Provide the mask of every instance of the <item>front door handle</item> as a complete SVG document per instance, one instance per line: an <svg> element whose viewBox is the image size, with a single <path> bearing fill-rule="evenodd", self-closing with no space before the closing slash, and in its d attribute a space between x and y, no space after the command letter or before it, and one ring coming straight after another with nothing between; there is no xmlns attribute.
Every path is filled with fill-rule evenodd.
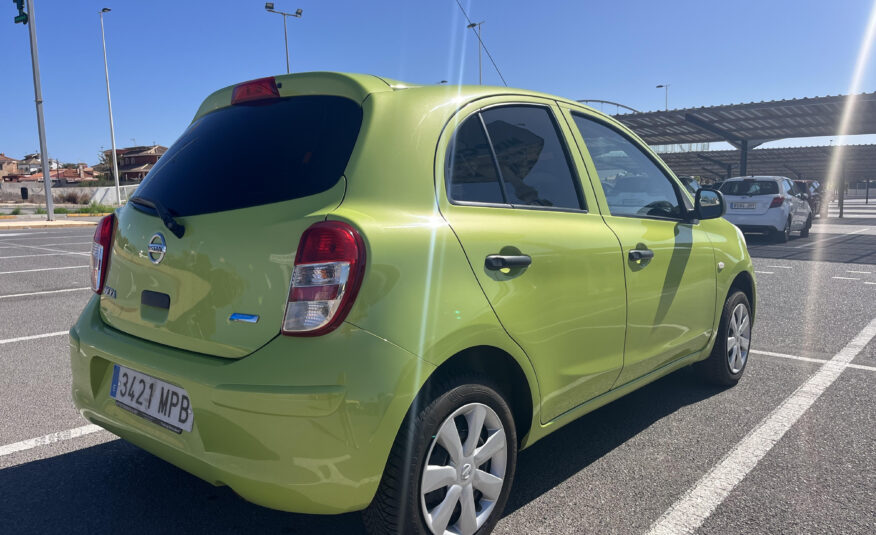
<svg viewBox="0 0 876 535"><path fill-rule="evenodd" d="M531 257L527 255L488 255L485 259L485 268L489 270L497 270L515 267L525 267L530 265L532 261Z"/></svg>
<svg viewBox="0 0 876 535"><path fill-rule="evenodd" d="M654 257L654 253L652 250L644 249L634 249L629 251L629 259L632 261L650 260Z"/></svg>

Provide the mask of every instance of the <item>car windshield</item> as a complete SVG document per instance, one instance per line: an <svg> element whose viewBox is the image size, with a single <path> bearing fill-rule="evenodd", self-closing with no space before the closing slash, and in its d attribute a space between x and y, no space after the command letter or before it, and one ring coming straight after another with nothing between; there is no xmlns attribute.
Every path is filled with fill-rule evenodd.
<svg viewBox="0 0 876 535"><path fill-rule="evenodd" d="M741 181L731 181L723 183L720 188L721 192L725 195L745 196L766 195L775 195L779 193L778 185L775 181L767 180L743 180Z"/></svg>
<svg viewBox="0 0 876 535"><path fill-rule="evenodd" d="M301 96L226 107L205 115L191 125L161 158L137 190L136 195L164 206L175 216L187 216L242 208L304 197L325 191L337 183L343 173L357 138L362 119L362 110L358 104L348 99L331 96Z"/></svg>

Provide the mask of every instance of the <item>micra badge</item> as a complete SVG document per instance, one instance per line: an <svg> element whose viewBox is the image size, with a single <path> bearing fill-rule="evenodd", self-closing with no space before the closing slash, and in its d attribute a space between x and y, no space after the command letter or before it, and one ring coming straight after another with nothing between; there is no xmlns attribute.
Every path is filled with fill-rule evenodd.
<svg viewBox="0 0 876 535"><path fill-rule="evenodd" d="M112 299L116 299L117 294L115 289L107 285L105 285L102 294Z"/></svg>

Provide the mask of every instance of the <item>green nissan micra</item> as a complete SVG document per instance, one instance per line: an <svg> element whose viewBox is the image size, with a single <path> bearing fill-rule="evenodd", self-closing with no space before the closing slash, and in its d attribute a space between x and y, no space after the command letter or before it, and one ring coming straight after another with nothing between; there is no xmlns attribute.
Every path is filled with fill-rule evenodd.
<svg viewBox="0 0 876 535"><path fill-rule="evenodd" d="M189 127L155 166L126 205L98 223L92 250L92 297L70 334L74 402L86 419L211 483L228 486L250 502L286 511L327 514L361 510L372 533L489 533L500 517L512 486L518 452L577 418L672 371L696 363L707 379L729 386L740 380L748 358L755 300L753 269L742 233L725 220L722 194L705 188L692 195L636 135L612 119L574 101L523 90L474 86L416 86L369 75L306 73L259 79L219 90L205 100Z"/></svg>

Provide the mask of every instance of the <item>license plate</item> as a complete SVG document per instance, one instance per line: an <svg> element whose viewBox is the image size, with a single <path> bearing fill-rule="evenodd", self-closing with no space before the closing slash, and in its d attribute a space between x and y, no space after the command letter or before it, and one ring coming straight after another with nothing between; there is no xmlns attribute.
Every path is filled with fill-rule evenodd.
<svg viewBox="0 0 876 535"><path fill-rule="evenodd" d="M118 406L150 421L177 433L192 430L193 416L190 398L185 390L153 377L119 365L114 365L110 395Z"/></svg>
<svg viewBox="0 0 876 535"><path fill-rule="evenodd" d="M745 203L738 202L734 203L731 203L731 208L736 209L754 209L758 206L757 205L756 203Z"/></svg>

